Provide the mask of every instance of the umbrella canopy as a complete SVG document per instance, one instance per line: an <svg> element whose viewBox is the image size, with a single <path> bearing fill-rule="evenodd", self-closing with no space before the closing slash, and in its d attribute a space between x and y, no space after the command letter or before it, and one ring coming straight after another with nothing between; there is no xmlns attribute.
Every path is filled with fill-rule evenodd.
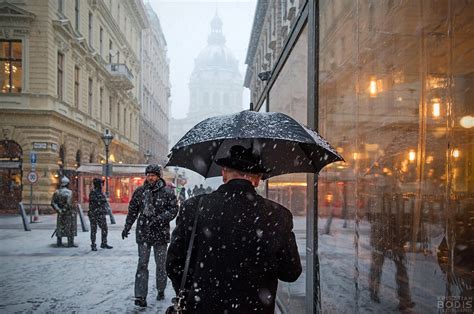
<svg viewBox="0 0 474 314"><path fill-rule="evenodd" d="M195 126L183 136L171 150L167 166L177 166L187 168L196 172L207 178L221 175L221 167L216 164L214 160L225 157L228 153L230 148L235 145L241 145L247 148L252 147L254 152L261 156L263 166L271 170L263 175L263 179L287 173L317 173L326 165L343 159L330 144L316 132L307 128L292 118L282 113L274 112L263 113L247 110L235 114L213 117L204 120Z"/></svg>

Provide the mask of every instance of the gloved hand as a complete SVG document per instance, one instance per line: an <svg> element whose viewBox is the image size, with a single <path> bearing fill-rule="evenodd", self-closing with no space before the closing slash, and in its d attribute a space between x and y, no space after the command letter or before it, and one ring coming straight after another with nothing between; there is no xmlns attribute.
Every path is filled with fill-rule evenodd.
<svg viewBox="0 0 474 314"><path fill-rule="evenodd" d="M124 239L128 237L129 233L129 231L125 229L122 231L122 239Z"/></svg>

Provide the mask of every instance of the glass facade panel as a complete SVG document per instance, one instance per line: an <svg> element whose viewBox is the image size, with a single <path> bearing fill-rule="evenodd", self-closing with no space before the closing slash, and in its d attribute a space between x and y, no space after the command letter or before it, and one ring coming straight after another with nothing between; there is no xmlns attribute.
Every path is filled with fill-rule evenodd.
<svg viewBox="0 0 474 314"><path fill-rule="evenodd" d="M322 135L340 151L346 160L327 167L320 175L318 187L318 225L322 307L324 311L345 312L349 309L382 312L411 309L415 312L434 312L438 310L472 310L474 258L474 167L473 99L474 53L474 3L450 0L440 1L325 1L320 1L320 29L319 124Z"/></svg>
<svg viewBox="0 0 474 314"><path fill-rule="evenodd" d="M303 267L303 273L295 283L279 282L278 297L279 306L288 313L301 313L305 311L306 295L305 287L306 277L306 191L307 182L305 174L293 174L278 176L267 180L267 189L268 197L288 208L293 214L294 229ZM307 125L307 79L307 54L308 46L307 42L308 32L306 26L300 36L292 52L279 74L269 93L269 111L285 113L303 124Z"/></svg>

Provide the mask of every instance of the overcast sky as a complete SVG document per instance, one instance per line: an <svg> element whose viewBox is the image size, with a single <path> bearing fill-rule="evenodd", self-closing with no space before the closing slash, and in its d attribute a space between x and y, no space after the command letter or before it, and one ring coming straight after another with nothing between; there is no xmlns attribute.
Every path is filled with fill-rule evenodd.
<svg viewBox="0 0 474 314"><path fill-rule="evenodd" d="M185 118L189 105L189 91L188 86L191 73L194 67L194 60L202 49L207 46L207 38L211 30L210 23L215 14L216 10L223 22L223 33L226 39L226 45L233 53L239 62L239 68L243 79L245 75L245 59L257 0L223 0L215 1L193 0L148 0L159 17L168 46L168 57L170 61L171 98L171 113L174 118ZM250 101L248 89L244 88L243 99L243 109L247 109Z"/></svg>

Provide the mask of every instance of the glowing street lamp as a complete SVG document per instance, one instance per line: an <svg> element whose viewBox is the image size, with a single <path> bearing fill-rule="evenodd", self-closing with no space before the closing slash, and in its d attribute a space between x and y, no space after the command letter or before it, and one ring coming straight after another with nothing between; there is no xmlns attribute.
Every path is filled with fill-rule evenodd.
<svg viewBox="0 0 474 314"><path fill-rule="evenodd" d="M452 153L452 156L456 159L460 157L460 150L458 149L454 149Z"/></svg>
<svg viewBox="0 0 474 314"><path fill-rule="evenodd" d="M440 116L440 102L437 100L436 99L433 103L433 105L432 114L434 118L439 118Z"/></svg>
<svg viewBox="0 0 474 314"><path fill-rule="evenodd" d="M411 149L408 154L408 158L410 162L411 162L415 161L416 157L416 152L412 149Z"/></svg>

